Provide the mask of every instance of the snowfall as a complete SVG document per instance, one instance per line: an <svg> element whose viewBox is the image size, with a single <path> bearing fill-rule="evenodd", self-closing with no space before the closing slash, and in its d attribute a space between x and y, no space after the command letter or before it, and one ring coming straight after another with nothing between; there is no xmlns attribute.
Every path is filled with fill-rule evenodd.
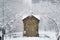
<svg viewBox="0 0 60 40"><path fill-rule="evenodd" d="M23 14L32 14L30 13L31 10L30 11L31 3L30 3L30 0L28 1L28 0L26 0L24 1L24 0L4 0L4 6L3 6L3 0L0 0L0 28L2 25L4 26L5 25L7 24L7 26L6 29L9 29L10 30L11 27L13 30L16 29L15 32L16 30L18 31L19 30L19 31L22 30L22 26L21 25L22 25L21 17L22 18ZM50 28L54 30L57 30L55 29L58 26L60 32L60 1L59 0L50 0L48 1L48 0L45 1L44 0L42 1L42 0L38 0L38 2L36 0L37 4L36 3L33 3L33 6L32 7L33 7L33 14L35 14L35 15L47 15L48 16L46 19L45 17L42 17L42 19L40 19L40 26L41 28L40 29L47 29L47 30L49 29L50 30ZM16 35L14 35L15 33L12 33L12 34L7 34L4 36L4 40L57 40L57 33L54 32L41 32L39 33L39 37L23 37L23 33L16 33ZM50 20L50 18L54 19L54 21ZM3 14L6 14L3 16ZM13 20L13 22L10 21ZM8 36L8 35L11 35L11 36ZM3 7L5 8L3 9ZM17 17L19 15L19 17ZM57 25L55 25L57 23ZM1 36L2 34L0 34ZM44 19L42 20L42 19ZM57 22L55 23L55 22ZM8 25L8 24L10 24ZM8 28L8 27L10 27ZM17 30L17 29L19 29ZM35 0L34 0L35 1ZM40 1L40 2L39 1ZM20 15L19 14L20 14ZM16 15L17 15L17 16ZM26 16L26 15L25 15ZM4 21L4 22L3 21ZM3 25L4 24L4 25ZM13 28L12 27L13 27ZM18 27L18 28L17 28ZM20 28L21 28L21 29ZM14 36L15 36L15 37ZM16 36L17 36L17 37Z"/></svg>

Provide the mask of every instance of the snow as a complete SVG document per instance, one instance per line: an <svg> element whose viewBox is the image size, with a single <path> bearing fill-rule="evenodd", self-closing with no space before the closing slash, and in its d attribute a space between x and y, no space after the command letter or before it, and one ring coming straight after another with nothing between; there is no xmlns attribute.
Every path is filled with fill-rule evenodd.
<svg viewBox="0 0 60 40"><path fill-rule="evenodd" d="M43 34L43 35L47 35L48 36L52 39L57 39L57 38L56 34L58 33L51 31L53 32L47 31L40 31L39 34L39 36Z"/></svg>
<svg viewBox="0 0 60 40"><path fill-rule="evenodd" d="M33 16L40 20L40 15L33 15L32 13ZM31 15L23 15L22 20L29 16Z"/></svg>
<svg viewBox="0 0 60 40"><path fill-rule="evenodd" d="M56 38L56 33L55 32L49 32L49 31L48 32L45 31L45 32L44 31L40 31L40 33L39 33L39 37L23 37L24 36L16 37L14 38L12 37L10 38L10 37L7 37L8 38L4 37L4 40L56 40L57 38ZM22 35L22 32L20 34L19 33L15 33L20 35ZM47 35L47 36L43 36L43 35ZM14 34L14 33L13 33ZM48 36L48 37L47 37Z"/></svg>
<svg viewBox="0 0 60 40"><path fill-rule="evenodd" d="M44 38L34 37L22 37L18 38L9 38L4 40L54 40L52 39L48 38ZM55 40L57 39L53 39Z"/></svg>

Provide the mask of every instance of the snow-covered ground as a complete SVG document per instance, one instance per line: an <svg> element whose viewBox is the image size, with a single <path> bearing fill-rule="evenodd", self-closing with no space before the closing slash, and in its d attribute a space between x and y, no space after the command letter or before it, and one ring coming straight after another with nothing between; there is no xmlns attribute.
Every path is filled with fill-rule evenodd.
<svg viewBox="0 0 60 40"><path fill-rule="evenodd" d="M39 37L24 37L22 36L24 34L20 33L21 34L17 33L15 34L22 35L20 37L13 37L13 35L10 36L12 37L4 37L4 40L57 40L56 33L54 32L45 32L43 31L39 33ZM13 32L13 34L14 34L14 33Z"/></svg>
<svg viewBox="0 0 60 40"><path fill-rule="evenodd" d="M45 38L33 37L22 37L18 38L9 38L4 40L52 40L54 39Z"/></svg>

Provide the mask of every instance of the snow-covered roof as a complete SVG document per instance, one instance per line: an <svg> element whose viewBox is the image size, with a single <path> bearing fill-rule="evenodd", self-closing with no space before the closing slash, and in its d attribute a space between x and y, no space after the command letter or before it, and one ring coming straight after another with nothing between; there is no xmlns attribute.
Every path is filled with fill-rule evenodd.
<svg viewBox="0 0 60 40"><path fill-rule="evenodd" d="M37 18L39 21L40 19L40 15L31 15ZM22 20L29 16L32 16L30 15L23 15L22 18Z"/></svg>

